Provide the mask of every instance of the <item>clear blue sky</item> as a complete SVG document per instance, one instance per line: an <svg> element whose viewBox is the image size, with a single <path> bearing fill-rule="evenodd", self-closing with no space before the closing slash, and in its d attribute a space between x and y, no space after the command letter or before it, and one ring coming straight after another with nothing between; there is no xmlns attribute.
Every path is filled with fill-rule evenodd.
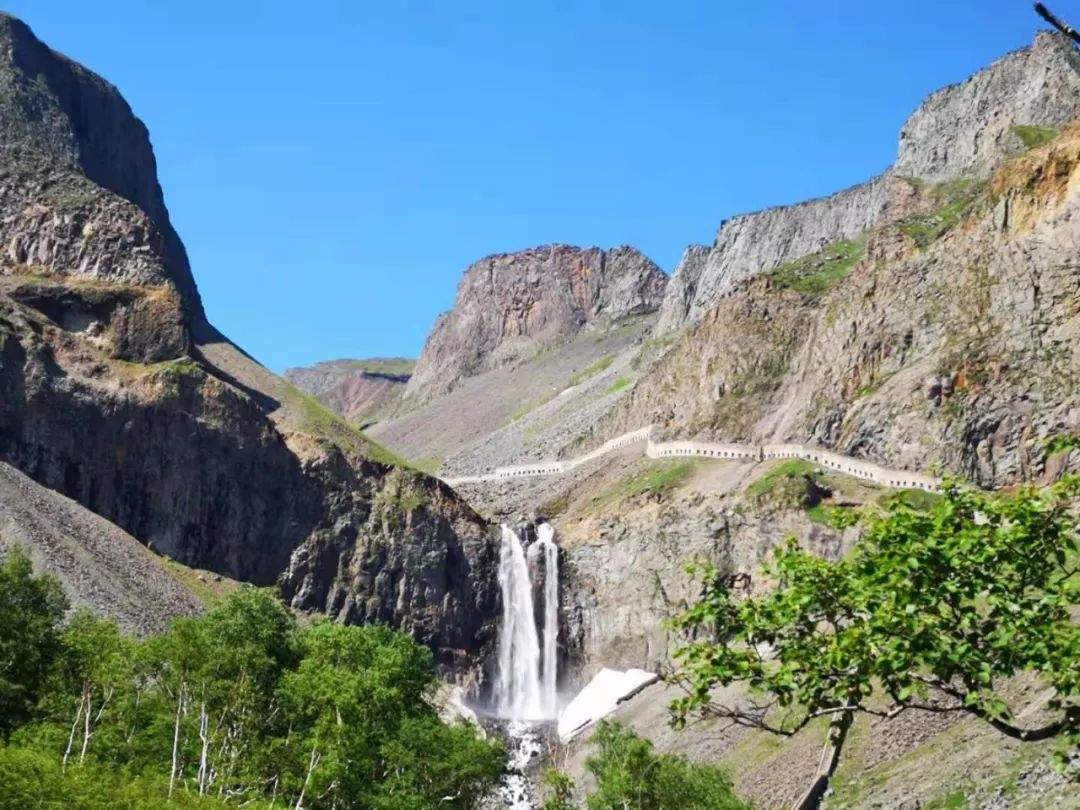
<svg viewBox="0 0 1080 810"><path fill-rule="evenodd" d="M3 7L27 21L42 39L114 82L150 129L168 205L187 248L211 320L274 370L340 356L416 355L436 314L451 305L462 269L482 255L556 241L585 245L634 244L671 273L685 244L711 241L721 219L740 212L817 196L866 179L891 163L900 125L924 95L1029 42L1040 23L1025 0L882 2L559 2L222 2L9 0ZM1051 4L1065 18L1080 19L1078 0Z"/></svg>

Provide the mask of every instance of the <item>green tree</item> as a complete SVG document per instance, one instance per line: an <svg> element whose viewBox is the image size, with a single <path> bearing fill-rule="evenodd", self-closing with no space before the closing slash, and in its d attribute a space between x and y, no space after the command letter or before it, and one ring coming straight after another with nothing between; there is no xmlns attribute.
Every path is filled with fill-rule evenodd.
<svg viewBox="0 0 1080 810"><path fill-rule="evenodd" d="M293 728L288 755L294 766L282 784L289 793L314 806L371 807L399 810L427 807L467 808L492 785L503 768L500 747L479 739L471 728L450 728L440 723L428 700L436 683L430 651L403 635L380 626L347 627L321 621L301 633L302 659L298 668L282 678L281 699Z"/></svg>
<svg viewBox="0 0 1080 810"><path fill-rule="evenodd" d="M48 575L34 575L29 557L19 547L12 547L0 567L0 736L7 738L13 729L26 722L33 716L63 648L58 625L69 605L56 578Z"/></svg>
<svg viewBox="0 0 1080 810"><path fill-rule="evenodd" d="M590 741L597 751L586 759L585 768L596 780L595 790L586 797L587 810L748 810L749 806L735 796L730 780L721 768L710 765L691 763L681 756L670 754L656 754L651 743L615 722L600 721ZM574 805L571 799L573 784L565 774L550 772L545 778L553 793L545 804L545 810L572 810Z"/></svg>
<svg viewBox="0 0 1080 810"><path fill-rule="evenodd" d="M1032 741L1062 735L1066 744L1080 737L1080 631L1070 615L1080 593L1077 571L1078 518L1075 508L1080 479L1069 477L1041 491L1026 486L1009 495L984 493L947 481L941 498L929 512L915 511L901 502L892 502L883 514L866 516L864 537L848 557L833 563L799 550L792 540L777 552L766 576L776 585L765 595L740 600L713 571L707 571L704 595L675 624L698 638L677 651L682 666L677 676L688 694L672 705L676 725L695 712L789 736L821 715L833 718L822 768L804 801L811 807L826 787L855 712L891 717L908 710L971 714L1014 739ZM1019 724L1001 695L1001 682L1025 672L1036 674L1054 689L1054 720L1034 728ZM738 682L766 698L732 706L714 701L714 689Z"/></svg>
<svg viewBox="0 0 1080 810"><path fill-rule="evenodd" d="M79 609L64 628L61 638L64 648L63 665L64 675L69 681L65 696L78 695L76 700L67 699L61 702L70 706L71 724L62 760L65 767L72 758L83 764L91 745L91 741L103 726L107 729L114 727L106 713L116 709L116 698L131 684L134 641L122 634L115 622L97 617L85 609Z"/></svg>
<svg viewBox="0 0 1080 810"><path fill-rule="evenodd" d="M228 596L203 616L178 619L162 634L139 641L122 633L115 623L79 610L62 626L66 605L54 580L34 576L25 557L15 552L0 569L0 644L7 745L0 745L0 808L33 806L154 808L281 805L294 807L387 810L474 807L503 771L503 754L499 745L480 739L471 726L446 726L430 703L436 681L431 652L406 636L383 627L345 627L325 622L299 629L292 615L271 592L247 587Z"/></svg>

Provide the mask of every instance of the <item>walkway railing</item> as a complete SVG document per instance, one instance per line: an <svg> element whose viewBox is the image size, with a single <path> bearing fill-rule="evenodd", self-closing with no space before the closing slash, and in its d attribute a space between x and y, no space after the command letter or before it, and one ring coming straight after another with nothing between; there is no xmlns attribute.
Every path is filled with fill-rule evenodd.
<svg viewBox="0 0 1080 810"><path fill-rule="evenodd" d="M936 492L941 487L940 479L907 470L893 469L809 445L795 444L763 444L715 443L685 440L666 442L654 442L651 437L652 427L645 427L613 438L586 454L565 460L538 461L533 463L498 467L486 474L443 479L451 486L523 477L555 475L567 472L615 450L637 443L645 443L645 455L650 458L697 457L738 461L760 461L782 458L797 458L812 462L828 469L878 484L898 488L913 488Z"/></svg>

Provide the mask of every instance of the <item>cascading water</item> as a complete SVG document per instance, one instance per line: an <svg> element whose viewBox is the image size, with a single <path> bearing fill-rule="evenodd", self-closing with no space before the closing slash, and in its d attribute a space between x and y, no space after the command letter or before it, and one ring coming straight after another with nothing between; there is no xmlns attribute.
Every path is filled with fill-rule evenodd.
<svg viewBox="0 0 1080 810"><path fill-rule="evenodd" d="M543 725L557 718L558 583L558 548L554 540L554 528L544 522L537 527L537 542L526 549L518 535L507 526L503 525L498 576L503 602L502 622L499 633L497 669L494 692L494 708L498 716L508 721L506 731L510 739L511 765L516 772L505 776L500 791L503 806L518 810L534 807L526 773L543 751ZM540 599L543 642L541 647L537 621L537 595ZM542 575L542 593L537 593L533 583ZM530 575L530 562L535 575Z"/></svg>
<svg viewBox="0 0 1080 810"><path fill-rule="evenodd" d="M498 666L495 700L499 716L512 720L539 720L543 718L542 698L540 680L540 649L534 611L533 595L525 551L516 533L504 524L502 528L502 538L498 576L503 600L502 624L499 637Z"/></svg>
<svg viewBox="0 0 1080 810"><path fill-rule="evenodd" d="M554 541L554 528L549 524L543 523L538 526L538 541L543 549L544 559L544 608L543 651L541 667L542 681L542 704L545 717L551 719L557 717L557 667L559 579L558 564L558 548Z"/></svg>
<svg viewBox="0 0 1080 810"><path fill-rule="evenodd" d="M494 699L497 714L505 719L521 721L542 721L556 719L557 709L558 587L558 548L554 541L554 528L543 522L537 528L538 541L526 551L518 535L507 526L503 525L498 576L502 594L503 608L498 647L498 665ZM542 594L543 644L541 648L537 622L533 579L530 575L530 559L543 556L543 590Z"/></svg>

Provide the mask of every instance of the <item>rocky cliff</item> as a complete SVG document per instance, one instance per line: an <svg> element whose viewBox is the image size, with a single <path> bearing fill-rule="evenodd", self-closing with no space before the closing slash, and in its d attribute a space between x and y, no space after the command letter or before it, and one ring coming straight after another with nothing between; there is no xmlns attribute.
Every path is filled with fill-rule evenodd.
<svg viewBox="0 0 1080 810"><path fill-rule="evenodd" d="M462 378L528 359L547 346L576 334L588 326L655 311L661 302L667 278L651 260L631 247L618 247L608 250L553 245L486 257L468 268L460 284L453 309L438 318L420 356L404 397L415 404L453 390Z"/></svg>
<svg viewBox="0 0 1080 810"><path fill-rule="evenodd" d="M611 432L648 423L664 425L670 433L727 439L811 442L902 469L948 469L990 488L1055 474L1057 461L1045 455L1047 437L1080 428L1080 367L1075 347L1080 339L1077 219L1080 215L1080 123L1073 122L1046 145L1000 163L989 182L892 180L888 205L893 215L857 242L839 243L736 285L698 320L639 382L623 404Z"/></svg>
<svg viewBox="0 0 1080 810"><path fill-rule="evenodd" d="M962 176L982 177L1003 158L1024 151L1026 139L1043 127L1059 127L1080 113L1080 58L1071 42L1058 34L1040 33L1031 46L1005 56L962 83L934 92L909 118L901 130L897 161L883 176L825 198L734 217L722 223L712 247L695 246L689 250L673 276L662 307L658 331L672 333L697 320L739 281L769 270L842 239L854 239L870 227L894 216L889 207L890 187L898 178L914 177L931 184Z"/></svg>
<svg viewBox="0 0 1080 810"><path fill-rule="evenodd" d="M494 581L494 539L487 524L440 482L399 466L388 455L310 397L264 369L206 324L182 245L168 221L146 132L114 87L41 44L21 22L0 17L0 235L5 245L0 276L0 460L97 514L156 551L192 566L262 585L278 583L293 605L351 621L378 621L409 630L434 648L441 662L469 667L490 643L499 600Z"/></svg>
<svg viewBox="0 0 1080 810"><path fill-rule="evenodd" d="M3 197L5 216L0 227L7 260L63 273L139 283L169 282L177 288L188 316L199 316L203 312L184 247L171 224L157 177L156 165L147 130L112 84L41 43L25 24L10 15L0 13L0 149L4 172Z"/></svg>
<svg viewBox="0 0 1080 810"><path fill-rule="evenodd" d="M401 399L415 364L414 360L403 358L372 358L368 359L343 359L316 363L312 366L286 369L284 377L302 390L316 397L321 403L353 424L368 426L393 413Z"/></svg>

